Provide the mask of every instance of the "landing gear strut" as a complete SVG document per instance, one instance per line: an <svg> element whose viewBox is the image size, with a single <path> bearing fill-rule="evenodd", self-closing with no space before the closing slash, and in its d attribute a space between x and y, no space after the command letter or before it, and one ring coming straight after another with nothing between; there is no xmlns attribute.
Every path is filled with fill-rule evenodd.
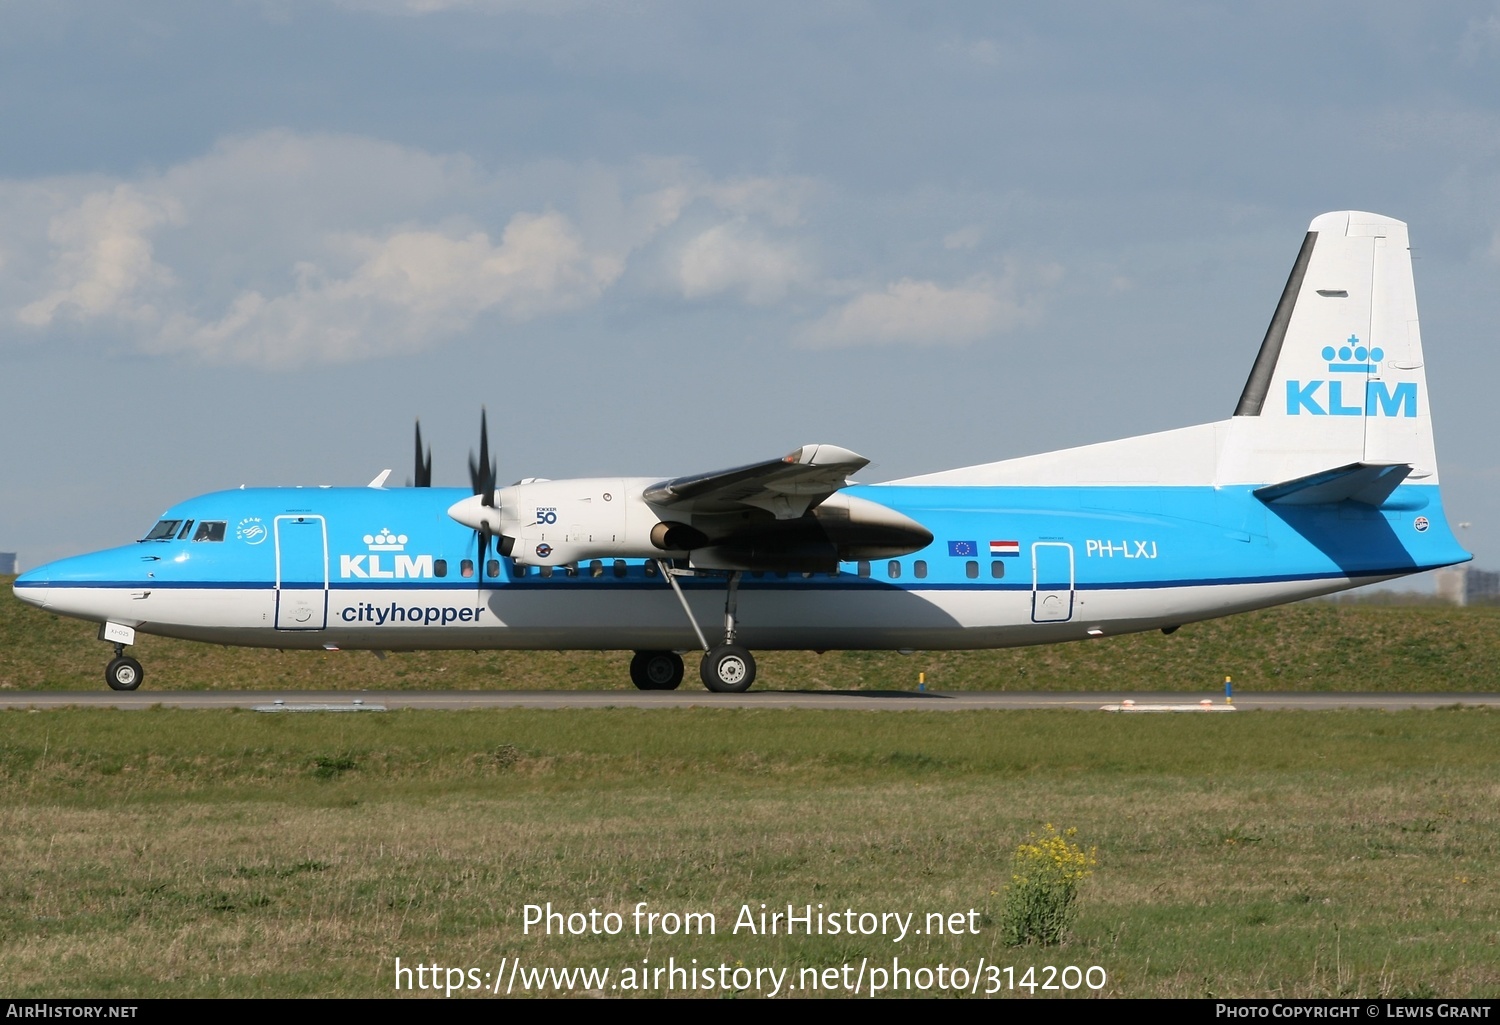
<svg viewBox="0 0 1500 1025"><path fill-rule="evenodd" d="M684 676L684 664L680 655L671 651L637 651L632 659L630 667L630 677L639 690L676 690Z"/></svg>
<svg viewBox="0 0 1500 1025"><path fill-rule="evenodd" d="M756 676L755 660L749 651L736 643L737 627L737 588L742 574L738 571L730 572L725 604L725 637L722 644L710 646L694 617L675 576L691 571L676 570L663 560L658 560L658 566L677 596L705 651L700 667L700 677L709 691L721 693L739 693L748 690Z"/></svg>
<svg viewBox="0 0 1500 1025"><path fill-rule="evenodd" d="M123 655L124 645L117 643L115 647L115 658L109 662L105 670L105 680L110 688L117 691L132 691L138 688L144 676L141 664L136 659Z"/></svg>

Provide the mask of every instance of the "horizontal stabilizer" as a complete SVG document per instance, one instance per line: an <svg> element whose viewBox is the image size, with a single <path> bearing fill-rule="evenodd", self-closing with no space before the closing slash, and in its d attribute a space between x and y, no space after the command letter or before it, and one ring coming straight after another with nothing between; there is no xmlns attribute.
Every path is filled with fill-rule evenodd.
<svg viewBox="0 0 1500 1025"><path fill-rule="evenodd" d="M1414 470L1410 464L1354 463L1259 488L1253 494L1266 504L1301 505L1331 504L1349 500L1379 507Z"/></svg>

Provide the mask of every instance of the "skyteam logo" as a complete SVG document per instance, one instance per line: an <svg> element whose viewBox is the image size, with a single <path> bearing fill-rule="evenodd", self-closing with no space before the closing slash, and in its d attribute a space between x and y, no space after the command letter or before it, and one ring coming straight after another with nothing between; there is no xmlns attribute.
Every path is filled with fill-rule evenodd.
<svg viewBox="0 0 1500 1025"><path fill-rule="evenodd" d="M1351 335L1342 346L1324 345L1320 354L1326 362L1328 374L1366 374L1364 382L1352 379L1310 380L1288 379L1286 383L1287 415L1395 417L1415 418L1417 414L1418 385L1413 381L1393 385L1372 375L1376 374L1385 355L1382 348L1365 346L1356 335Z"/></svg>
<svg viewBox="0 0 1500 1025"><path fill-rule="evenodd" d="M236 529L236 538L250 545L258 545L266 540L268 533L260 517L248 517L240 522Z"/></svg>

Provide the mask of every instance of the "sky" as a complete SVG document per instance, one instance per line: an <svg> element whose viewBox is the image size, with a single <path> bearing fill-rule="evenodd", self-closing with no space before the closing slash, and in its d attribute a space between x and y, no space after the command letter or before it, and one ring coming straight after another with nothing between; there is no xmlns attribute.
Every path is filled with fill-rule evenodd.
<svg viewBox="0 0 1500 1025"><path fill-rule="evenodd" d="M1324 210L1367 209L1409 222L1446 510L1480 567L1500 568L1500 488L1493 333L1500 316L1500 4L1493 3L857 2L546 0L0 0L0 550L18 552L21 567L138 538L172 502L241 484L363 485L388 466L409 477L414 420L433 447L435 482L463 487L485 407L501 478L693 473L768 458L816 441L850 447L873 461L860 480L875 481L1222 419L1231 413L1309 221Z"/></svg>

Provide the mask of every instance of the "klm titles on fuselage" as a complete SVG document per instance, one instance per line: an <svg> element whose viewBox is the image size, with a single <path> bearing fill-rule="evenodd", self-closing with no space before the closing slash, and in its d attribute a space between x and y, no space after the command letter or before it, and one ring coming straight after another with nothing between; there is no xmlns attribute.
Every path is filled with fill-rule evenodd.
<svg viewBox="0 0 1500 1025"><path fill-rule="evenodd" d="M433 555L420 555L410 556L403 554L388 555L376 554L348 555L340 555L340 577L346 579L414 579L435 577ZM382 558L390 558L390 563L383 563Z"/></svg>
<svg viewBox="0 0 1500 1025"><path fill-rule="evenodd" d="M1339 379L1302 381L1287 379L1287 415L1379 416L1415 418L1417 413L1418 385L1414 382L1405 382L1390 386L1380 378L1368 377L1363 381L1364 391L1360 394L1357 380ZM1329 374L1374 374L1385 354L1379 347L1368 349L1352 334L1346 344L1337 349L1326 345L1320 354L1327 362ZM1346 383L1355 385L1346 396L1344 388Z"/></svg>

